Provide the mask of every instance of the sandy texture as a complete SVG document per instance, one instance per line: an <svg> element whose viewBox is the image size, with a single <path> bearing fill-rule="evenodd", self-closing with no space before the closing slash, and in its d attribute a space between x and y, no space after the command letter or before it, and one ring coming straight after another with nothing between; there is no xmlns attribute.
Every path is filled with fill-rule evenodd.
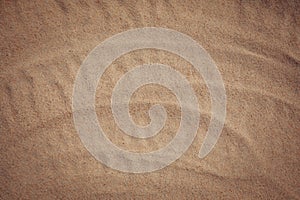
<svg viewBox="0 0 300 200"><path fill-rule="evenodd" d="M197 199L296 199L300 198L300 54L300 1L232 1L228 4L221 1L105 1L13 1L1 0L0 5L0 173L0 199L94 199L105 198L128 199L132 198L143 199ZM113 63L105 73L97 88L96 107L99 121L107 135L114 143L125 149L141 152L160 148L172 139L180 123L180 108L174 95L167 89L157 85L146 86L139 89L131 99L131 113L137 124L145 125L150 122L147 112L151 105L159 102L166 107L169 117L163 130L155 137L148 140L132 139L117 128L111 113L110 102L112 89L121 76L136 65L157 62L172 66L186 76L192 85L199 99L202 120L197 136L193 144L181 158L169 166L157 172L144 174L130 174L118 172L103 165L92 157L82 144L74 127L71 106L73 86L76 74L82 62L91 50L105 39L117 33L133 28L146 26L165 27L187 34L200 43L210 54L215 61L223 77L227 95L227 115L225 127L219 140L213 151L203 160L198 159L197 154L202 143L210 120L210 98L203 80L188 62L177 56L164 51L148 50L136 51L121 57Z"/></svg>

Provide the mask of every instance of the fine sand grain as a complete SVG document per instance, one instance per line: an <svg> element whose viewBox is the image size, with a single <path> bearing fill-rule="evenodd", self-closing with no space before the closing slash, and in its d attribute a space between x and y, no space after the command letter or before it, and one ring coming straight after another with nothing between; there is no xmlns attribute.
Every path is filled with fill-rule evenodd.
<svg viewBox="0 0 300 200"><path fill-rule="evenodd" d="M300 5L299 1L153 1L59 1L17 1L1 0L0 7L0 199L185 199L300 199ZM207 88L202 78L188 62L179 56L167 52L150 49L132 52L117 59L108 69L99 83L96 96L96 110L99 122L110 140L121 148L137 152L145 152L159 149L172 140L180 122L180 108L175 96L167 89L158 85L150 85L142 87L131 97L130 112L135 122L141 126L149 123L148 109L153 105L159 103L166 107L168 119L164 128L157 136L149 139L134 139L123 133L117 126L112 115L110 104L113 87L122 75L136 66L147 63L161 63L172 66L184 75L191 84L199 100L201 115L200 127L192 145L180 159L163 169L152 173L140 174L124 173L108 168L93 157L82 144L74 126L72 114L72 97L74 80L81 64L90 51L104 40L118 33L134 28L161 27L173 29L190 36L205 48L216 63L222 75L227 95L227 115L224 129L216 146L206 158L200 160L197 156L209 124L211 107Z"/></svg>

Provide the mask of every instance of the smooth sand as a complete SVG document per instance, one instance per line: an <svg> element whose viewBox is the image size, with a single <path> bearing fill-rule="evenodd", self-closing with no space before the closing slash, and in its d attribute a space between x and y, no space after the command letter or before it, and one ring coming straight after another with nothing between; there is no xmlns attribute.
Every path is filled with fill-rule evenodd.
<svg viewBox="0 0 300 200"><path fill-rule="evenodd" d="M262 3L251 1L232 1L228 3L221 1L127 1L102 2L98 1L4 1L0 1L0 121L0 199L97 199L101 198L174 199L268 199L300 199L300 193L300 87L300 1L279 1L272 3ZM225 127L215 148L205 159L199 160L197 155L206 133L210 118L210 100L203 79L187 61L175 55L166 52L153 50L141 50L122 56L111 65L99 83L96 98L96 108L100 124L111 140L122 148L139 152L150 151L160 148L172 139L180 123L180 108L174 95L167 89L157 85L146 86L139 89L131 99L131 113L136 123L144 125L150 122L147 113L150 106L158 102L166 107L169 117L163 130L155 137L148 140L132 139L117 128L111 113L110 102L112 89L120 77L127 71L137 65L147 63L161 63L170 65L186 76L196 92L199 100L201 112L201 125L194 143L181 158L169 166L153 173L141 174L127 174L110 169L94 159L82 144L74 127L71 104L74 80L81 63L91 50L105 39L115 34L133 28L150 26L170 28L189 35L207 50L216 63L223 77L227 95L227 115Z"/></svg>

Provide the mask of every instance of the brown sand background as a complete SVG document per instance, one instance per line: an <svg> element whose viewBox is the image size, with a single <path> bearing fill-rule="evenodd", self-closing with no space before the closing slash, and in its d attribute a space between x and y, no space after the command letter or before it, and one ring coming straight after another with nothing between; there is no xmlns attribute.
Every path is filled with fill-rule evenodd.
<svg viewBox="0 0 300 200"><path fill-rule="evenodd" d="M0 199L164 199L300 199L300 87L300 1L142 1L37 1L18 1L0 0L0 7L0 121ZM130 69L139 64L160 62L172 66L185 75L192 85L199 99L202 120L197 136L193 144L181 158L166 168L152 173L140 174L129 174L110 169L93 158L80 141L73 124L71 104L73 85L76 74L82 62L91 50L105 39L115 34L133 28L150 26L170 28L189 35L203 46L211 55L222 74L227 94L227 115L225 127L215 148L205 159L198 159L197 154L205 136L210 118L210 101L207 89L201 77L188 62L177 56L163 51L149 50L136 51L123 56L114 62L105 73L97 89L96 106L99 122L110 139L122 148L140 152L158 149L172 139L180 123L180 110L175 97L169 90L157 85L146 86L139 89L131 99L131 113L137 124L146 124L150 121L147 115L148 108L156 102L166 106L169 118L162 132L150 140L140 140L131 138L118 129L111 114L110 101L112 89L118 79Z"/></svg>

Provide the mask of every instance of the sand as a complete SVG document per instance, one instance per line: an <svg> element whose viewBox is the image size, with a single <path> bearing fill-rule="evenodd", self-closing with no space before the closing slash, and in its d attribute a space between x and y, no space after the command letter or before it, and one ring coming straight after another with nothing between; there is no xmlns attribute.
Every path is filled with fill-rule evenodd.
<svg viewBox="0 0 300 200"><path fill-rule="evenodd" d="M0 4L0 186L0 199L266 199L300 199L300 87L300 5L299 1L134 1L10 1L2 0ZM144 125L149 123L147 112L151 105L159 103L165 106L169 117L163 130L156 136L149 139L134 139L124 134L117 126L111 113L110 100L113 87L121 76L135 66L147 63L161 63L169 65L181 72L191 84L199 100L201 115L200 127L193 143L181 158L164 169L150 173L138 174L120 172L107 167L93 157L82 144L74 126L72 114L72 97L74 81L81 64L90 51L104 40L118 33L131 29L143 27L161 27L173 29L190 36L205 48L217 65L222 75L227 95L227 115L224 129L217 144L211 153L201 160L197 156L209 124L211 104L207 88L202 78L188 62L178 56L167 52L155 50L143 50L130 53L121 57L110 66L99 83L96 98L96 110L99 122L110 140L121 148L137 152L146 152L161 148L173 138L180 123L180 108L174 94L162 86L150 85L142 87L133 95L130 105L130 113L137 124Z"/></svg>

